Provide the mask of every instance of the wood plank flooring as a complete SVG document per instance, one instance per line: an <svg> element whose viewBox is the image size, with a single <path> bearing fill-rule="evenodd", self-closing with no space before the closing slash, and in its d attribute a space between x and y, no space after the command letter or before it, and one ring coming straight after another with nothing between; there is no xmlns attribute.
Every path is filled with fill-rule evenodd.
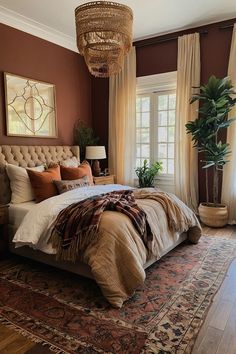
<svg viewBox="0 0 236 354"><path fill-rule="evenodd" d="M236 354L236 258L232 263L227 273L227 275L220 289L214 298L213 302L202 327L197 338L192 354ZM0 324L0 354L49 354L49 350L39 344L37 344L27 339L16 332ZM220 237L221 236L232 239L236 239L236 226L227 226L229 227L218 229L212 229L204 226L203 233L212 236Z"/></svg>
<svg viewBox="0 0 236 354"><path fill-rule="evenodd" d="M228 270L227 274L221 287L215 297L202 327L198 335L192 354L236 354L236 259L235 259ZM227 228L219 229L212 229L204 227L203 233L208 235L217 237L222 236L232 239L236 239L236 226L228 226Z"/></svg>

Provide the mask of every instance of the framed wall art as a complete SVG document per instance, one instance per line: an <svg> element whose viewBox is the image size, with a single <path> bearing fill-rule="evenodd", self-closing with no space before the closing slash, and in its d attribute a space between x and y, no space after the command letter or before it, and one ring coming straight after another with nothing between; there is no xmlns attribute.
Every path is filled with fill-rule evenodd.
<svg viewBox="0 0 236 354"><path fill-rule="evenodd" d="M56 104L55 99L55 87L53 84L47 83L24 77L18 76L8 73L4 73L5 90L6 112L7 134L9 136L57 138Z"/></svg>

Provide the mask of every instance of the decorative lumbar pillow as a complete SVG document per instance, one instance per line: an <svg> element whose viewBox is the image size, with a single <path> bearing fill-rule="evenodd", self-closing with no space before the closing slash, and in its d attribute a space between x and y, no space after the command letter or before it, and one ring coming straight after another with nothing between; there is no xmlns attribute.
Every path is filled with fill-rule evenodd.
<svg viewBox="0 0 236 354"><path fill-rule="evenodd" d="M62 180L76 180L81 178L87 175L90 185L93 185L93 178L91 169L90 165L87 161L83 161L77 168L73 167L68 167L60 166L61 172Z"/></svg>
<svg viewBox="0 0 236 354"><path fill-rule="evenodd" d="M71 158L69 158L60 162L60 166L69 167L77 167L79 166L79 162L77 158L74 156Z"/></svg>
<svg viewBox="0 0 236 354"><path fill-rule="evenodd" d="M20 203L31 201L35 199L33 189L32 189L29 177L25 168L17 166L11 164L7 164L6 167L7 174L9 178L12 195L11 196L11 203L17 204ZM29 169L31 170L40 172L44 171L44 166L37 166L35 167Z"/></svg>
<svg viewBox="0 0 236 354"><path fill-rule="evenodd" d="M57 166L49 168L43 172L39 172L33 171L28 169L27 171L29 176L32 187L34 191L36 202L40 202L44 200L54 196L58 194L57 189L53 181L57 180L61 180L60 169L60 168L57 164Z"/></svg>
<svg viewBox="0 0 236 354"><path fill-rule="evenodd" d="M85 176L81 178L76 180L68 180L54 181L55 184L57 188L59 194L61 194L74 189L83 187L88 186L90 186L90 182L89 181L88 176Z"/></svg>

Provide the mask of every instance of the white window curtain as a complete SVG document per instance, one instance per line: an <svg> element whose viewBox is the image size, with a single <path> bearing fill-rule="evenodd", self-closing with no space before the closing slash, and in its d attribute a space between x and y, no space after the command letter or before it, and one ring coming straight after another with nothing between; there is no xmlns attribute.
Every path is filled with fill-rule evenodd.
<svg viewBox="0 0 236 354"><path fill-rule="evenodd" d="M198 32L193 34L185 35L178 38L178 51L177 74L176 110L176 138L175 179L175 192L178 197L191 208L195 211L197 211L198 203L198 157L196 149L192 148L191 136L187 135L185 125L188 121L196 119L197 115L198 103L196 102L190 105L190 98L196 91L193 87L200 87L200 44Z"/></svg>
<svg viewBox="0 0 236 354"><path fill-rule="evenodd" d="M222 202L228 206L229 210L229 224L236 224L236 121L228 128L227 135L227 141L230 145L232 153L229 157L230 162L225 165L223 172L222 199ZM228 75L231 80L235 90L236 90L236 29L236 24L234 24L230 54L228 70ZM236 107L234 107L230 113L230 117L236 117Z"/></svg>
<svg viewBox="0 0 236 354"><path fill-rule="evenodd" d="M109 80L109 168L112 173L115 174L117 183L129 185L134 185L135 139L135 121L136 87L136 54L135 47L134 46L125 58L124 66L121 72L116 75L111 76Z"/></svg>

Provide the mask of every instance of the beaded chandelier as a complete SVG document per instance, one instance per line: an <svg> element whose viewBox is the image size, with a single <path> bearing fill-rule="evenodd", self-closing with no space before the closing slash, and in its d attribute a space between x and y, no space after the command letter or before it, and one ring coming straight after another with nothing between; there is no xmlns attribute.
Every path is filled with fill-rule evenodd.
<svg viewBox="0 0 236 354"><path fill-rule="evenodd" d="M109 1L94 1L78 6L75 10L75 14L77 38L77 44L80 54L84 56L86 63L91 74L97 77L108 77L119 72L122 68L124 63L124 57L129 51L132 45L132 32L133 14L131 9L127 6L122 4Z"/></svg>

